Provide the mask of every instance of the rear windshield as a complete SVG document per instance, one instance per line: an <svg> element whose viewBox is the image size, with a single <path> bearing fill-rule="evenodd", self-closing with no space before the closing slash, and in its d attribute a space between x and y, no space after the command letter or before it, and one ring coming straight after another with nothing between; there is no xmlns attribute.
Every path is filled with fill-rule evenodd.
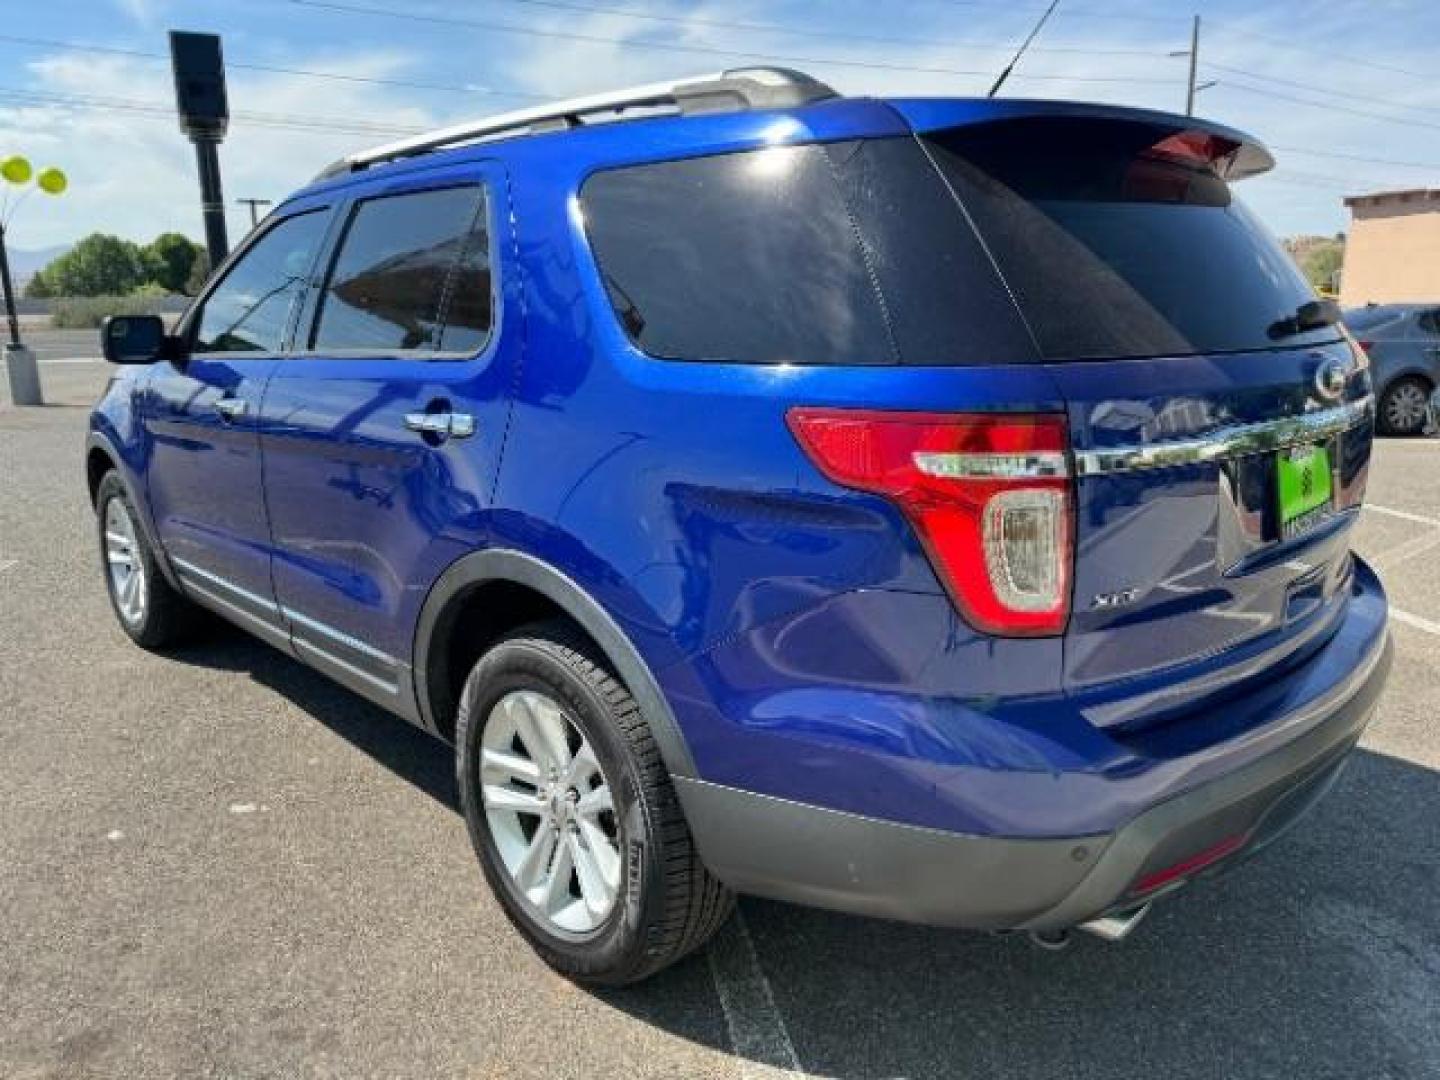
<svg viewBox="0 0 1440 1080"><path fill-rule="evenodd" d="M1174 159L1156 150L1172 130L1140 123L1037 118L967 126L925 135L925 140L995 259L1047 359L1180 355L1306 345L1336 339L1338 327L1287 335L1286 320L1315 295L1286 254L1222 179L1206 166Z"/></svg>
<svg viewBox="0 0 1440 1080"><path fill-rule="evenodd" d="M653 356L669 359L795 365L990 364L1034 361L1035 347L976 235L916 139L905 137L747 151L596 172L581 188L581 203L586 230L616 316L636 345Z"/></svg>

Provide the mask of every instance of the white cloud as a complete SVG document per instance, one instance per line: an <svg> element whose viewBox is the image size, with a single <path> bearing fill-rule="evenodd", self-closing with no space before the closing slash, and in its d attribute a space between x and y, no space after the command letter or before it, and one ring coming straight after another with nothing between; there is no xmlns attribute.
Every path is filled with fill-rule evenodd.
<svg viewBox="0 0 1440 1080"><path fill-rule="evenodd" d="M1411 0L1391 0L1382 16L1373 0L1331 0L1313 5L1299 34L1292 14L1258 5L1254 14L1202 25L1201 79L1220 79L1220 85L1199 95L1196 112L1247 131L1275 146L1279 167L1273 175L1247 182L1240 190L1278 233L1340 231L1348 221L1340 196L1385 187L1440 186L1440 80L1411 78L1400 71L1424 72L1433 67L1428 33L1371 50L1355 47L1387 26L1387 34L1424 7ZM764 5L714 3L687 9L687 24L645 22L611 15L527 17L525 24L562 32L820 58L845 57L891 68L815 64L809 70L844 93L884 95L983 95L1026 28L1011 13L916 4L899 18L873 19L863 31L846 22L842 32L934 41L927 45L826 41L776 33L727 31L703 24L705 20L784 21ZM1176 111L1184 108L1187 59L1166 55L1189 45L1188 13L1177 12L1171 22L1058 18L1045 29L1003 92L1008 96L1088 100ZM566 95L760 61L627 48L621 44L580 42L516 36L502 63L507 83L545 94ZM1436 163L1433 170L1323 156L1337 153L1372 159ZM1209 68L1210 63L1317 88L1312 90ZM1315 108L1286 98L1330 101L1335 108ZM1380 103L1329 96L1324 91L1380 99ZM1357 115L1355 111L1394 116L1407 124ZM980 75L947 74L925 68L986 72ZM647 10L674 14L676 8L656 3ZM1087 81L1096 75L1138 81ZM1144 55L1111 55L1115 49L1136 50ZM1366 61L1390 66L1390 72L1364 66Z"/></svg>
<svg viewBox="0 0 1440 1080"><path fill-rule="evenodd" d="M13 244L31 249L72 240L91 231L106 231L142 242L171 229L202 236L194 151L173 115L173 90L167 65L138 59L65 52L32 63L27 88L51 96L58 104L10 106L0 101L0 146L21 146L37 165L59 165L70 175L70 189L57 201L31 199L14 222ZM281 199L344 153L394 137L397 132L434 126L441 118L398 100L393 90L374 85L232 70L229 76L229 97L233 113L265 118L266 124L237 117L220 151L231 240L248 228L248 212L233 202L239 196ZM397 53L372 53L309 57L306 67L368 78L385 77L405 68L410 59ZM331 128L288 130L275 126L285 116L375 128L373 132ZM134 102L155 106L156 114L139 111ZM68 108L65 103L92 103L83 108Z"/></svg>
<svg viewBox="0 0 1440 1080"><path fill-rule="evenodd" d="M849 94L982 95L1029 21L1010 11L932 4L874 9L874 18L804 17L807 7L720 0L685 8L653 0L647 9L683 20L664 22L536 8L504 12L497 22L618 41L576 41L371 17L350 20L349 33L405 41L412 51L352 50L281 65L384 78L425 71L424 78L560 97L760 61L743 57L627 47L642 42L785 56L853 58L875 67L799 64ZM1201 45L1202 77L1221 81L1199 98L1200 113L1252 132L1276 147L1280 169L1241 188L1277 232L1332 231L1346 227L1340 195L1383 187L1440 186L1440 171L1385 164L1381 160L1440 163L1440 81L1357 65L1356 60L1417 72L1430 70L1431 34L1403 32L1421 7L1391 0L1381 16L1373 0L1319 0L1297 28L1292 15L1256 4L1253 13L1206 21ZM17 144L38 159L66 166L74 183L62 210L36 202L19 222L16 243L34 248L102 228L143 240L168 227L201 234L192 150L171 119L144 116L118 108L100 112L8 105L0 94L0 145ZM237 115L221 153L233 235L249 224L246 213L232 204L237 196L283 197L334 157L388 137L341 130L285 131L258 125L242 114L341 118L396 129L428 126L508 107L506 98L446 96L443 112L410 105L411 95L395 88L231 69L229 98ZM1063 6L1006 88L1006 95L1088 99L1172 110L1183 107L1186 60L1164 55L1188 44L1188 19L1182 10L1170 22L1066 18ZM167 64L68 52L32 64L32 86L56 94L169 103L173 98ZM765 31L722 29L706 21L773 22L920 41L915 44L831 40ZM169 0L113 0L143 20ZM1330 100L1335 108L1314 108L1286 98ZM1367 112L1407 119L1409 126L1360 114ZM1318 88L1267 82L1238 70ZM1095 75L1147 82L1093 82ZM260 40L238 36L254 56ZM1325 154L1347 154L1378 161L1350 161ZM1285 42L1305 42L1308 52L1282 47ZM459 77L430 74L464 67ZM1142 55L1112 55L1114 49L1138 50ZM1325 94L1378 98L1376 103Z"/></svg>

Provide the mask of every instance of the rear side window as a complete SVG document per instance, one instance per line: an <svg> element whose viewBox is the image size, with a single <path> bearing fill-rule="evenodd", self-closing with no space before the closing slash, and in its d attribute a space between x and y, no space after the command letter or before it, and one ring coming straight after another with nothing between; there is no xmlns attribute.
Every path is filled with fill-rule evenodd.
<svg viewBox="0 0 1440 1080"><path fill-rule="evenodd" d="M977 240L918 143L904 138L773 148L616 169L594 174L580 191L585 224L614 312L634 343L660 358L763 364L841 365L1002 363L1034 359L1034 348Z"/></svg>
<svg viewBox="0 0 1440 1080"><path fill-rule="evenodd" d="M1173 131L1149 124L1068 118L1036 118L962 127L924 136L995 259L1047 359L1120 357L1223 352L1312 344L1337 338L1337 327L1286 335L1284 321L1315 296L1289 258L1219 176L1160 145Z"/></svg>
<svg viewBox="0 0 1440 1080"><path fill-rule="evenodd" d="M484 190L476 185L379 197L362 201L354 208L325 284L311 345L316 352L358 351L475 353L482 347L489 334L492 316L492 292Z"/></svg>

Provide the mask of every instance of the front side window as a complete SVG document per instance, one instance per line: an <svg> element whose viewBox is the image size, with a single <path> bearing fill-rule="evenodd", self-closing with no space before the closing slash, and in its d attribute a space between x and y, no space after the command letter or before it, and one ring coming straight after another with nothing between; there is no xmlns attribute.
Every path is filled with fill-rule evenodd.
<svg viewBox="0 0 1440 1080"><path fill-rule="evenodd" d="M326 213L317 210L283 219L266 231L240 258L202 304L191 349L194 353L277 352L282 348L295 301L300 294L325 229Z"/></svg>
<svg viewBox="0 0 1440 1080"><path fill-rule="evenodd" d="M487 340L492 320L491 270L484 190L476 185L377 197L356 205L327 280L311 345L315 351L447 352L475 353Z"/></svg>

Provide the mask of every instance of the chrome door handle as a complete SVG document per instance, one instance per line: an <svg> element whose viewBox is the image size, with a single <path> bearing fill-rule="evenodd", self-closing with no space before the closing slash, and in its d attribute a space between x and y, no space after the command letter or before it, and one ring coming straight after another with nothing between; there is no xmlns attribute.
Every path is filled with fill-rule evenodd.
<svg viewBox="0 0 1440 1080"><path fill-rule="evenodd" d="M213 407L215 411L227 420L232 421L244 416L248 410L248 403L245 399L233 397L225 397L215 401Z"/></svg>
<svg viewBox="0 0 1440 1080"><path fill-rule="evenodd" d="M476 430L476 423L472 414L441 412L431 413L413 412L405 414L404 421L405 427L412 431L444 437L465 438L473 436Z"/></svg>

